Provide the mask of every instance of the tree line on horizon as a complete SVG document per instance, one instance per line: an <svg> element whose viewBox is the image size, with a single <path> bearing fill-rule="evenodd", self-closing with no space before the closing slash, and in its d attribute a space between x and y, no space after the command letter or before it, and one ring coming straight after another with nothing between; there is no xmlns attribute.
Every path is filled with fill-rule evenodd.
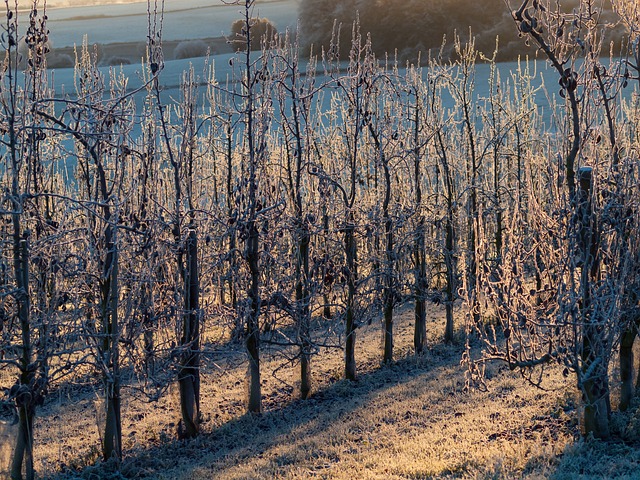
<svg viewBox="0 0 640 480"><path fill-rule="evenodd" d="M19 428L10 469L12 479L34 478L33 420L52 389L81 376L102 385L104 412L101 441L103 460L122 460L122 389L127 384L149 400L158 399L172 382L179 386L179 438L189 439L201 431L200 372L205 334L209 343L243 342L249 374L247 412L262 411L261 362L264 345L274 345L299 366L299 394L304 400L314 392L313 359L322 348L343 348L345 379L357 379L356 338L359 326L374 318L382 318L382 363L394 362L394 310L402 302L414 303L414 354L426 352L427 301L443 302L446 313L445 343L464 337L469 386L482 385L484 362L499 359L537 385L543 369L557 363L583 394L583 433L606 439L611 435L611 382L622 382L619 409L628 409L635 394L633 344L637 335L640 252L635 241L639 226L638 97L640 74L639 19L637 7L622 1L613 3L630 38L619 58L605 63L600 59L611 24L602 21L595 1L582 0L568 12L545 0L522 0L511 11L512 27L544 54L557 80L545 89L536 85L533 67L524 63L506 79L491 59L487 95L477 95L476 64L482 57L473 39L452 38L450 59L428 56L426 68L381 60L359 22L335 28L326 49L303 61L299 39L288 31L262 38L260 54L252 54L253 0L241 4L246 46L232 61L234 76L223 82L208 72L185 71L178 99L165 99L159 82L163 69L161 7L149 1L149 32L143 86L132 93L121 71L100 72L94 52L85 45L77 58L75 92L56 97L46 65L47 19L35 1L25 29L7 0L0 98L2 201L0 211L0 369L4 405L16 413ZM543 115L534 100L547 92L553 101ZM454 325L454 303L465 311L466 325ZM29 56L21 65L17 46L23 36ZM621 378L610 377L610 365L619 357Z"/></svg>
<svg viewBox="0 0 640 480"><path fill-rule="evenodd" d="M433 1L411 0L301 0L299 7L299 19L302 42L305 49L327 47L331 41L334 21L344 26L341 41L347 46L351 40L349 26L358 18L362 34L370 34L373 50L379 58L397 55L402 63L407 62L415 63L419 57L426 61L429 52L455 58L453 38L457 35L464 39L473 38L477 49L487 55L492 55L499 41L496 60L501 61L515 60L520 57L535 56L538 51L537 47L526 41L526 36L513 27L513 20L509 5L503 0L479 0L471 2L464 0L445 0ZM618 49L626 36L626 30L619 25L619 18L614 5L620 2L605 0L598 2L598 21L613 26L606 33L606 43L615 42ZM557 6L565 13L578 12L581 8L582 0L564 0Z"/></svg>

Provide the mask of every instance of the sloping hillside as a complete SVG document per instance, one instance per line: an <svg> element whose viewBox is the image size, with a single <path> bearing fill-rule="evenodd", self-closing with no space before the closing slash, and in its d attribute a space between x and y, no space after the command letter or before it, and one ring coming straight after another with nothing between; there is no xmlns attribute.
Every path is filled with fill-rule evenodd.
<svg viewBox="0 0 640 480"><path fill-rule="evenodd" d="M176 411L174 394L168 394L155 403L145 403L132 391L127 394L123 420L126 458L119 474L110 472L110 465L97 464L99 441L96 424L95 395L91 387L68 386L50 399L36 425L37 469L52 478L269 479L277 478L374 479L482 478L636 478L640 467L640 452L622 441L584 443L579 439L577 393L567 385L560 372L552 370L544 374L545 391L526 385L517 374L497 365L490 368L487 391L464 391L464 370L460 365L463 344L448 346L439 343L444 324L441 307L432 306L429 313L430 350L426 355L417 358L411 354L413 310L408 306L400 309L397 318L397 362L387 366L380 366L381 328L376 322L358 331L359 380L354 383L340 379L343 366L339 349L325 350L314 361L316 388L309 401L298 400L295 391L297 368L282 363L282 351L273 348L264 364L265 412L259 416L244 415L245 365L241 345L229 344L210 351L203 375L202 409L205 417L204 434L194 442L173 441L178 419L170 416ZM62 465L72 466L57 474Z"/></svg>

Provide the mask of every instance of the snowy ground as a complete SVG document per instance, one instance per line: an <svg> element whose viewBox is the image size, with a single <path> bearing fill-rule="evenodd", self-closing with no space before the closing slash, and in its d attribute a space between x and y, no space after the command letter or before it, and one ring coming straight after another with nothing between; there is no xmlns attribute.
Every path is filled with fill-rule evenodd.
<svg viewBox="0 0 640 480"><path fill-rule="evenodd" d="M241 72L234 72L230 60L238 55L234 54L214 55L211 59L201 58L194 58L183 60L167 60L159 80L165 95L178 99L180 83L184 72L192 67L196 76L205 82L208 77L209 66L213 65L215 72L215 77L218 82L223 82L228 78L238 78ZM490 65L479 63L476 67L475 84L475 94L477 98L489 98ZM74 69L57 69L55 73L55 86L58 93L64 92L73 93L73 87ZM142 64L110 68L122 69L123 73L128 79L128 90L134 90L142 86ZM515 62L506 62L498 65L501 81L512 83L511 74L519 65ZM543 83L542 74L548 71L544 62L538 62L538 68L542 73L538 73L532 83L540 87ZM539 107L548 108L549 99L542 91L536 97L536 101ZM444 108L453 108L456 102L450 97L443 97L442 101ZM107 78L110 67L100 67ZM319 75L318 82L328 81L328 79ZM325 101L329 101L328 95Z"/></svg>

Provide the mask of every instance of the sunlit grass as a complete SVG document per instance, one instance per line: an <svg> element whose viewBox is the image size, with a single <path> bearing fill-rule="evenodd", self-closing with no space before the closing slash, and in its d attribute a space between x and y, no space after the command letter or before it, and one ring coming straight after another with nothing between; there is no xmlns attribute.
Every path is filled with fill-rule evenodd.
<svg viewBox="0 0 640 480"><path fill-rule="evenodd" d="M380 366L380 326L375 322L358 330L359 381L353 383L341 379L342 353L338 350L323 351L313 362L315 390L309 401L298 400L295 386L298 375L297 365L282 365L274 348L263 362L264 413L260 416L244 415L245 369L241 345L228 343L217 358L208 358L202 373L202 410L204 417L204 435L188 443L175 441L177 392L170 392L155 403L143 403L131 389L126 392L123 407L123 437L127 454L121 470L125 478L141 475L167 479L227 479L318 478L345 479L502 478L548 478L558 471L573 471L566 459L587 455L579 446L573 446L578 433L575 392L558 371L549 371L545 379L546 392L529 386L514 373L497 364L489 369L488 391L465 391L464 369L460 364L462 345L447 346L440 343L444 325L442 308L433 306L429 309L429 353L417 358L411 354L413 309L401 308L397 317L396 364ZM36 426L36 456L38 470L51 475L65 465L71 468L61 478L70 478L72 470L86 468L84 477L104 471L90 466L98 460L99 445L95 401L100 390L97 384L95 390L66 388L44 408ZM613 452L609 464L621 459Z"/></svg>

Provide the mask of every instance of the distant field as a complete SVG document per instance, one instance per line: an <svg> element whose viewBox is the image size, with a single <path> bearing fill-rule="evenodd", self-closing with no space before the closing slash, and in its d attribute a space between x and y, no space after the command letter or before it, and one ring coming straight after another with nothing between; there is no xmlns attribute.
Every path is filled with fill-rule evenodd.
<svg viewBox="0 0 640 480"><path fill-rule="evenodd" d="M54 0L47 3L48 9L48 27L50 31L50 38L54 49L81 45L85 36L89 44L134 43L146 42L147 32L147 2L120 0L109 2L94 0ZM163 40L168 41L175 41L214 38L228 34L231 24L240 17L238 6L225 4L219 0L165 0L165 9L163 25ZM280 31L284 31L288 27L294 28L296 24L298 0L271 0L258 3L255 14L272 20ZM21 2L20 6L29 5L30 2Z"/></svg>
<svg viewBox="0 0 640 480"><path fill-rule="evenodd" d="M140 3L145 0L52 0L47 2L48 8L62 8L97 5L105 6L119 4ZM20 9L28 9L32 4L32 0L19 0L18 3Z"/></svg>
<svg viewBox="0 0 640 480"><path fill-rule="evenodd" d="M49 8L68 8L90 6L98 6L107 7L116 5L142 3L146 4L147 0L51 0L46 3ZM182 5L192 3L192 2L181 0L165 0L165 8L170 8L179 7ZM28 9L32 4L32 0L18 0L19 9ZM282 1L280 0L258 0L257 3L272 3ZM199 2L204 5L215 3L216 2ZM293 1L297 4L297 0ZM223 2L217 2L221 4Z"/></svg>

